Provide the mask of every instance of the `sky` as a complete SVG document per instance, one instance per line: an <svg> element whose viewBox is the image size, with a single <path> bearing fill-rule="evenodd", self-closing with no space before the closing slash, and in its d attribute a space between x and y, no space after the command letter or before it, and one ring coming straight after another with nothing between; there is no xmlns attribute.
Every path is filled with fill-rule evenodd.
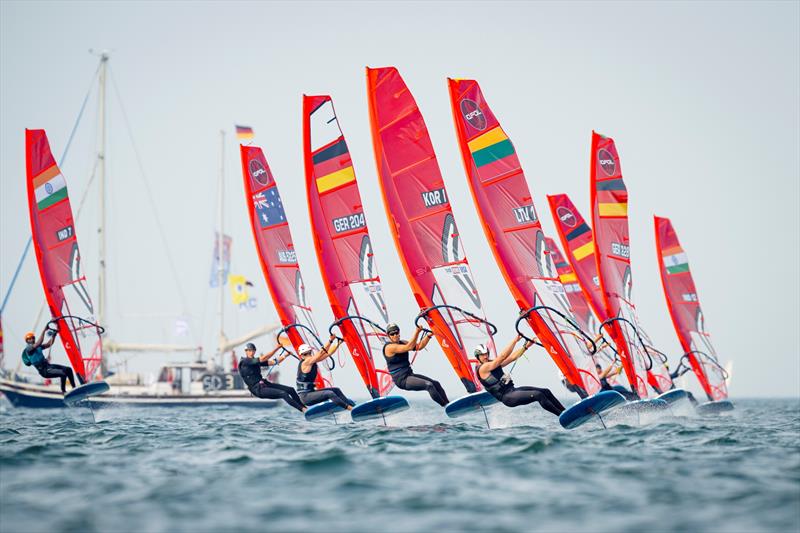
<svg viewBox="0 0 800 533"><path fill-rule="evenodd" d="M234 123L253 127L279 185L318 325L333 320L317 268L308 221L301 150L301 94L331 94L352 155L377 261L385 286L390 316L408 333L418 310L407 284L385 218L370 138L364 67L397 66L425 117L487 317L499 327L499 344L513 336L516 307L489 250L469 193L453 126L445 78L475 78L517 150L546 233L556 237L545 195L568 192L584 214L589 214L589 141L593 129L615 139L628 189L634 295L641 321L659 348L676 359L681 351L664 302L653 240L652 214L670 217L688 255L709 330L722 360L733 361L731 396L800 396L800 215L800 5L796 2L536 2L356 3L202 2L0 2L0 291L4 297L30 232L25 189L24 128L46 128L56 158L63 152L88 89L91 97L63 166L74 208L88 191L76 228L90 285L96 295L99 202L96 183L89 184L96 153L97 88L92 85L100 50L109 50L107 182L108 288L107 335L119 342L163 342L202 345L205 356L215 353L218 295L209 285L221 162L224 169L224 231L233 238L232 272L252 280L256 309L237 309L226 295L225 332L231 338L277 320L259 265L247 216ZM24 332L32 328L44 298L34 259L28 256L2 317L7 367L16 367ZM550 387L564 397L556 368L543 351L532 350L514 372L515 383ZM414 365L419 372L438 378L453 398L464 389L433 342ZM111 365L152 376L164 361L189 360L188 355L115 355ZM336 372L336 384L357 398L365 393L351 361ZM175 335L175 319L185 316L192 328L188 336ZM286 367L283 382L292 382L294 367ZM267 349L272 341L262 337L258 348ZM226 131L223 160L220 130Z"/></svg>

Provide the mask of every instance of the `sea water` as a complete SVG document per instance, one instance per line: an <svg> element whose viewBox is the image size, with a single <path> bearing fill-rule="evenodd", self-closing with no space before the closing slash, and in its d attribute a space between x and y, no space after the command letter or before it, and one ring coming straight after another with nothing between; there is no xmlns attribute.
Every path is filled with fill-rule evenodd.
<svg viewBox="0 0 800 533"><path fill-rule="evenodd" d="M553 416L536 407L490 408L488 429L482 413L451 421L434 403L412 403L411 410L388 418L388 424L323 421L310 423L290 409L194 408L111 409L99 412L95 423L87 409L35 410L6 408L0 411L0 532L70 531L484 531L800 531L800 400L740 400L732 414L705 416L659 415L647 420L608 419L608 430L593 422L570 432L562 429Z"/></svg>

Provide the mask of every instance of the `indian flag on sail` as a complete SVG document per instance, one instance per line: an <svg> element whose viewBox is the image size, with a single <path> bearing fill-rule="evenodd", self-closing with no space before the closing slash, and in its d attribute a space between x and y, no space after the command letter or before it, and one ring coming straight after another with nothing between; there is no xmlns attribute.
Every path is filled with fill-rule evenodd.
<svg viewBox="0 0 800 533"><path fill-rule="evenodd" d="M689 272L688 258L686 254L680 246L676 246L664 250L663 255L664 265L668 274L673 274Z"/></svg>
<svg viewBox="0 0 800 533"><path fill-rule="evenodd" d="M67 193L66 182L57 165L54 164L38 176L34 178L33 182L35 194L35 199L39 210L45 209L68 197Z"/></svg>
<svg viewBox="0 0 800 533"><path fill-rule="evenodd" d="M486 132L476 137L468 142L468 147L482 182L521 168L512 143L499 125Z"/></svg>

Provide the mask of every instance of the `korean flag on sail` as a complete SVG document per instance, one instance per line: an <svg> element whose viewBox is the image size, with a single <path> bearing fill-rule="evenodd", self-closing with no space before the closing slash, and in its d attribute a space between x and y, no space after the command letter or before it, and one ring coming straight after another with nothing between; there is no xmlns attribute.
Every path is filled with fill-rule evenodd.
<svg viewBox="0 0 800 533"><path fill-rule="evenodd" d="M258 193L253 196L254 205L261 228L266 228L286 222L286 218L280 195L276 187L273 187L269 189Z"/></svg>

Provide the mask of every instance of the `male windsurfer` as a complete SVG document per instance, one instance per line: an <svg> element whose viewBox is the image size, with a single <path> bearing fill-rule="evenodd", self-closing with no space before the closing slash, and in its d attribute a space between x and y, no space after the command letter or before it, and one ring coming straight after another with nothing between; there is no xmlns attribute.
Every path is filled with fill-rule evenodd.
<svg viewBox="0 0 800 533"><path fill-rule="evenodd" d="M612 377L621 373L623 369L621 365L617 368L613 363L606 368L604 370L600 364L595 365L596 370L601 386L601 390L606 391L615 390L624 396L626 400L631 401L639 400L639 397L621 385L611 385L608 380L608 377Z"/></svg>
<svg viewBox="0 0 800 533"><path fill-rule="evenodd" d="M43 350L51 347L54 342L57 331L45 328L37 340L33 332L26 333L25 337L26 347L23 349L22 356L23 363L27 366L34 366L42 377L47 378L60 378L60 385L62 394L66 392L66 381L68 379L72 388L75 389L75 382L73 370L67 366L50 363L45 356ZM49 335L49 340L44 342L45 333Z"/></svg>
<svg viewBox="0 0 800 533"><path fill-rule="evenodd" d="M318 374L318 364L333 355L339 344L331 351L331 346L336 338L332 334L327 344L314 354L312 347L307 344L302 344L298 350L300 361L297 368L296 383L297 391L306 405L314 405L329 400L346 410L351 410L354 403L345 396L339 388L333 387L317 389L315 384Z"/></svg>
<svg viewBox="0 0 800 533"><path fill-rule="evenodd" d="M401 341L400 336L400 327L394 323L389 323L386 329L389 340L383 347L383 354L387 363L387 368L396 386L402 390L417 391L426 390L434 401L445 407L449 402L446 394L440 383L426 376L414 373L410 365L409 352L413 350L417 351L426 347L434 333L430 332L419 342L418 341L422 328L418 326L409 341Z"/></svg>
<svg viewBox="0 0 800 533"><path fill-rule="evenodd" d="M495 359L490 360L488 348L482 344L476 347L474 354L478 361L475 370L479 380L486 390L498 400L508 407L514 407L537 402L546 410L557 416L561 414L565 409L564 407L549 389L529 386L516 387L510 377L503 372L502 368L512 363L522 356L533 343L526 340L521 348L514 350L518 342L523 338L518 334L498 355Z"/></svg>
<svg viewBox="0 0 800 533"><path fill-rule="evenodd" d="M261 367L273 366L279 364L289 356L284 354L276 359L271 359L281 347L280 343L270 352L255 358L256 346L252 343L248 343L245 348L245 356L238 361L238 370L240 375L250 391L256 397L268 399L282 399L292 407L303 412L307 409L295 390L291 387L269 382L263 379L261 373Z"/></svg>

